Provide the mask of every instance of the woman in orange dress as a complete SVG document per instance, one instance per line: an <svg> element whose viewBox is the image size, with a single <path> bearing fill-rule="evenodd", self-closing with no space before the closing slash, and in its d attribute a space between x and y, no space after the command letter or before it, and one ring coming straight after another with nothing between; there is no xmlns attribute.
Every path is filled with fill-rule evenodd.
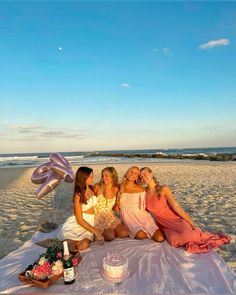
<svg viewBox="0 0 236 295"><path fill-rule="evenodd" d="M147 167L141 168L141 180L147 185L146 194L146 209L152 213L157 218L157 223L160 227L170 245L177 247L184 247L187 252L194 253L202 253L207 252L214 248L230 242L231 238L230 236L223 234L215 234L207 232L202 232L193 222L189 215L181 207L177 202L174 197L168 186L160 186L153 174L151 169Z"/></svg>

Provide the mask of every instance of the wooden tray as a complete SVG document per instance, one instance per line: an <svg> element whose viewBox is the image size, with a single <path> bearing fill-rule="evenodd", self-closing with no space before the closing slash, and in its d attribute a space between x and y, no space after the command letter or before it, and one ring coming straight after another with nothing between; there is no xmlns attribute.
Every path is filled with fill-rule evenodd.
<svg viewBox="0 0 236 295"><path fill-rule="evenodd" d="M55 275L50 279L43 280L41 281L26 277L25 274L25 272L22 272L18 274L18 279L22 282L26 284L29 284L33 286L41 288L46 289L53 284L58 280L63 277L63 273L59 275ZM78 259L78 263L77 266L79 264L82 258L81 257L79 253L79 251L74 257Z"/></svg>
<svg viewBox="0 0 236 295"><path fill-rule="evenodd" d="M26 277L25 274L25 272L21 272L23 273L18 274L18 279L22 282L26 284L31 284L29 285L35 286L37 287L46 289L47 288L54 283L64 275L62 274L53 276L51 279L48 279L41 281Z"/></svg>

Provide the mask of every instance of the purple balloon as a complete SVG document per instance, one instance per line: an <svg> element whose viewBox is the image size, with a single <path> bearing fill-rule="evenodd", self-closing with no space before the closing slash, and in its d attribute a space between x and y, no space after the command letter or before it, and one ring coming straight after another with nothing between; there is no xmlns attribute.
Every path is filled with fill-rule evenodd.
<svg viewBox="0 0 236 295"><path fill-rule="evenodd" d="M74 178L74 174L72 170L73 169L71 169L67 167L65 167L55 163L52 163L52 165L51 169L62 178L63 178L65 182L73 182Z"/></svg>
<svg viewBox="0 0 236 295"><path fill-rule="evenodd" d="M50 192L57 187L62 180L63 180L70 183L74 181L74 174L72 169L69 163L63 156L58 153L52 153L50 156L50 162L41 165L37 168L35 170L32 175L31 179L33 183L37 184L41 184L41 186L37 189L36 194L38 198L41 198Z"/></svg>
<svg viewBox="0 0 236 295"><path fill-rule="evenodd" d="M69 163L61 154L57 153L51 153L49 158L50 158L51 161L61 165L65 167L71 168L69 167L71 167Z"/></svg>
<svg viewBox="0 0 236 295"><path fill-rule="evenodd" d="M50 174L47 180L38 188L36 192L36 196L40 199L41 198L53 190L58 186L61 181L57 174L51 171L50 170Z"/></svg>
<svg viewBox="0 0 236 295"><path fill-rule="evenodd" d="M69 182L70 183L74 181L74 173L69 163L61 154L57 153L53 153L50 155L50 159L53 163L52 166L52 170L54 171L63 178L65 182Z"/></svg>
<svg viewBox="0 0 236 295"><path fill-rule="evenodd" d="M51 162L48 162L41 165L37 168L35 170L32 175L31 180L34 184L41 184L45 182L48 178L51 173Z"/></svg>

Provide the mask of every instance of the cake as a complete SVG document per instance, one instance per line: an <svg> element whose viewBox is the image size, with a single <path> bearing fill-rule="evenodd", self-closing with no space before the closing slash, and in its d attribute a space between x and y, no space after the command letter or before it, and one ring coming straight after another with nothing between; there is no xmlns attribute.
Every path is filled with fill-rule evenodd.
<svg viewBox="0 0 236 295"><path fill-rule="evenodd" d="M126 257L121 255L116 252L111 253L111 254L108 252L107 256L103 258L103 266L102 273L103 277L112 282L115 283L121 282L127 278L129 273L128 270L128 261Z"/></svg>

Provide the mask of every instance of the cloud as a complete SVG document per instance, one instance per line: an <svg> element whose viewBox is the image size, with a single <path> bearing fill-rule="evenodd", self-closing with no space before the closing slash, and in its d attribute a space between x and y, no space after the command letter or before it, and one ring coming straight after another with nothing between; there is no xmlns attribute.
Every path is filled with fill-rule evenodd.
<svg viewBox="0 0 236 295"><path fill-rule="evenodd" d="M171 49L166 47L161 49L155 48L154 48L151 50L155 53L161 53L165 55L172 55L173 53Z"/></svg>
<svg viewBox="0 0 236 295"><path fill-rule="evenodd" d="M30 133L34 132L38 129L43 128L43 126L33 125L11 125L10 128L11 129L17 130L19 133Z"/></svg>
<svg viewBox="0 0 236 295"><path fill-rule="evenodd" d="M126 88L130 88L129 84L127 83L123 83L122 82L121 87Z"/></svg>
<svg viewBox="0 0 236 295"><path fill-rule="evenodd" d="M224 38L225 39L212 40L199 46L198 48L203 50L208 49L219 46L226 46L230 44L230 41L228 39Z"/></svg>
<svg viewBox="0 0 236 295"><path fill-rule="evenodd" d="M163 48L163 50L162 50L165 55L172 55L172 53L171 49L167 48Z"/></svg>
<svg viewBox="0 0 236 295"><path fill-rule="evenodd" d="M68 128L66 129L53 128L49 128L45 126L31 125L12 125L9 129L14 129L16 132L16 136L15 138L11 138L11 140L29 141L38 140L36 139L45 140L49 140L47 139L54 140L59 138L62 139L71 139L76 140L84 138L88 130L73 130ZM20 135L20 140L19 138L17 135Z"/></svg>
<svg viewBox="0 0 236 295"><path fill-rule="evenodd" d="M50 130L48 131L42 132L42 133L38 135L43 138L67 138L76 139L84 137L84 135L79 132L71 131L64 131L54 130Z"/></svg>
<svg viewBox="0 0 236 295"><path fill-rule="evenodd" d="M235 133L236 129L236 128L232 127L220 126L205 126L204 129L217 134L224 134L231 133Z"/></svg>

